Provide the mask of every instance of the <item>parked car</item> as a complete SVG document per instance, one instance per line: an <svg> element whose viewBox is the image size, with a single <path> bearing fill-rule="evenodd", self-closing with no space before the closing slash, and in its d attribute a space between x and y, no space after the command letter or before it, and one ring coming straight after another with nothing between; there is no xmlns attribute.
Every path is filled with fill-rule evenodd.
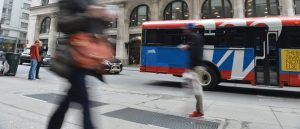
<svg viewBox="0 0 300 129"><path fill-rule="evenodd" d="M29 48L25 48L23 52L21 53L19 65L20 63L22 65L24 63L30 63L31 62L30 53L30 49Z"/></svg>
<svg viewBox="0 0 300 129"><path fill-rule="evenodd" d="M23 52L21 54L20 60L19 64L23 65L21 64L25 63L30 63L31 61L30 54L30 50L29 48L25 48ZM51 63L52 57L50 55L46 55L43 59L42 62L42 66L49 66Z"/></svg>
<svg viewBox="0 0 300 129"><path fill-rule="evenodd" d="M105 72L111 73L118 74L123 70L123 66L121 60L120 60L116 58L111 58L113 59L105 60L103 62Z"/></svg>
<svg viewBox="0 0 300 129"><path fill-rule="evenodd" d="M42 62L42 66L50 66L53 58L49 55L47 55L43 58Z"/></svg>

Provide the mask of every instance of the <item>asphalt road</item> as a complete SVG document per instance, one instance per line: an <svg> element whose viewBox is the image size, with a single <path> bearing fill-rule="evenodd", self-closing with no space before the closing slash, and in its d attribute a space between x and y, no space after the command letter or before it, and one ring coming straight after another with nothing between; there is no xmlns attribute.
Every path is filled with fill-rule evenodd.
<svg viewBox="0 0 300 129"><path fill-rule="evenodd" d="M147 73L142 73L136 70L126 69L120 73L116 75L112 74L108 75L105 75L106 82L109 86L120 89L126 89L132 91L144 92L149 94L164 94L176 96L190 96L188 89L182 87L181 84L182 81L181 78L170 75L159 74ZM213 101L222 101L235 103L256 105L260 105L277 107L296 108L300 108L300 100L298 99L300 96L299 92L280 91L245 88L227 87L221 86L218 90L214 91L204 91L205 99ZM58 81L59 78L46 69L48 67L43 67L40 74L41 78L49 80L49 84L52 81ZM20 65L18 71L17 77L25 77L28 73L29 69L29 65ZM92 77L88 77L88 84L92 86L101 86L105 84Z"/></svg>

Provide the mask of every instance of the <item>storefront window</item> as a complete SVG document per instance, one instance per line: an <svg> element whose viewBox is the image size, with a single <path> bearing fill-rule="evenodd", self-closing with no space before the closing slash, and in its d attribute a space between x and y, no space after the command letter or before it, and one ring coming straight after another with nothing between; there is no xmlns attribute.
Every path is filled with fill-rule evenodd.
<svg viewBox="0 0 300 129"><path fill-rule="evenodd" d="M189 19L189 12L187 4L183 1L175 1L167 5L166 9L165 7L164 16L164 20L185 20Z"/></svg>
<svg viewBox="0 0 300 129"><path fill-rule="evenodd" d="M204 19L221 18L231 18L233 17L232 8L231 4L229 0L206 0L203 5L202 8L202 18Z"/></svg>
<svg viewBox="0 0 300 129"><path fill-rule="evenodd" d="M132 12L130 16L130 27L139 26L141 26L143 22L148 21L150 16L150 14L149 7L146 5L141 5L137 7L132 11Z"/></svg>
<svg viewBox="0 0 300 129"><path fill-rule="evenodd" d="M42 6L44 6L48 4L49 4L49 0L42 0Z"/></svg>
<svg viewBox="0 0 300 129"><path fill-rule="evenodd" d="M50 17L48 17L44 18L44 20L42 22L41 26L40 33L49 33L50 29L50 25L51 21Z"/></svg>
<svg viewBox="0 0 300 129"><path fill-rule="evenodd" d="M295 8L295 12L296 14L300 14L300 0L294 0Z"/></svg>
<svg viewBox="0 0 300 129"><path fill-rule="evenodd" d="M0 51L7 52L15 52L16 50L17 44L17 40L16 38L4 37L0 37Z"/></svg>
<svg viewBox="0 0 300 129"><path fill-rule="evenodd" d="M279 4L278 0L246 0L245 4L246 10L246 17L259 17L279 15L279 10L278 6Z"/></svg>

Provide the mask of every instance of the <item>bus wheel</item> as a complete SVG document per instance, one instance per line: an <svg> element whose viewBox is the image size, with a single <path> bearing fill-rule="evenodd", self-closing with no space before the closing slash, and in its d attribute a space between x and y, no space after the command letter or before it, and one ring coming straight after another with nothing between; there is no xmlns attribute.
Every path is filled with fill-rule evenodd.
<svg viewBox="0 0 300 129"><path fill-rule="evenodd" d="M195 72L199 74L198 75L200 80L201 85L202 85L204 90L214 90L217 86L219 81L219 77L217 75L217 71L216 71L213 69L209 67L205 66L198 66L195 68Z"/></svg>

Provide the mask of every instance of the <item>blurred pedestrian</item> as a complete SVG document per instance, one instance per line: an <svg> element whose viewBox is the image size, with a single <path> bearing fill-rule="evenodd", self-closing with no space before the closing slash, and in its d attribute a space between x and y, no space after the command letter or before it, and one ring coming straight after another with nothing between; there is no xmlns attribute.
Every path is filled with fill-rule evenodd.
<svg viewBox="0 0 300 129"><path fill-rule="evenodd" d="M29 80L36 80L35 76L36 72L36 70L38 62L40 62L41 58L40 59L39 48L40 41L38 40L36 40L32 46L30 48L31 65L29 72L28 79Z"/></svg>
<svg viewBox="0 0 300 129"><path fill-rule="evenodd" d="M183 31L184 35L186 35L187 40L186 44L183 44L179 46L181 49L188 50L190 51L189 62L189 67L187 71L191 73L191 80L194 80L192 84L194 89L195 90L200 90L196 92L195 91L196 104L196 111L193 112L188 115L191 117L200 117L204 115L203 108L203 94L201 85L199 80L199 75L195 72L196 70L194 69L199 69L199 66L201 66L201 63L203 58L203 54L204 38L202 34L196 32L198 31L194 23L188 23L186 27L185 27ZM197 81L196 79L193 79L193 77L197 77ZM197 85L199 86L194 86Z"/></svg>
<svg viewBox="0 0 300 129"><path fill-rule="evenodd" d="M44 49L41 41L40 40L39 47L39 54L41 59L40 60L37 65L36 70L35 78L38 80L39 78L40 80L39 73L40 67L41 67L44 56Z"/></svg>
<svg viewBox="0 0 300 129"><path fill-rule="evenodd" d="M103 76L96 72L96 69L101 69L101 61L102 59L113 55L112 50L107 44L103 43L101 39L103 34L103 30L107 21L105 20L111 20L107 15L103 7L95 5L94 0L61 0L59 3L60 13L59 11L58 29L62 32L68 35L68 41L71 49L70 52L73 58L74 62L74 66L69 66L73 68L73 69L68 79L71 85L66 97L62 101L58 108L50 119L48 126L48 129L60 129L64 120L65 114L69 107L70 102L77 102L82 106L83 110L83 125L84 129L94 129L90 114L90 105L88 97L88 93L86 88L85 75L91 75L95 76L101 81Z"/></svg>

